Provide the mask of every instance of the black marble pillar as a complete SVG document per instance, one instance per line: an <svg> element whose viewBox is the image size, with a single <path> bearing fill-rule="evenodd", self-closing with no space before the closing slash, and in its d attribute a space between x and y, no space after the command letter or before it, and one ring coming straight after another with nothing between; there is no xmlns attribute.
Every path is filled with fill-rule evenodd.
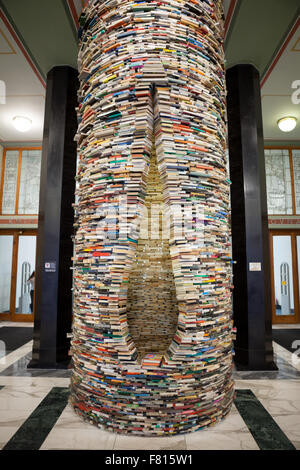
<svg viewBox="0 0 300 470"><path fill-rule="evenodd" d="M233 269L233 281L234 285L233 300L234 321L237 328L237 336L235 344L235 361L238 369L255 370L265 370L277 368L273 361L272 336L271 281L266 187L264 153L264 145L259 74L254 66L242 64L231 68L227 72L227 89L229 154L231 179L232 231L233 257L235 263Z"/></svg>
<svg viewBox="0 0 300 470"><path fill-rule="evenodd" d="M40 192L40 205L38 229L36 275L34 334L33 355L28 367L51 368L66 367L69 361L68 351L70 341L67 337L67 333L71 331L72 315L72 267L73 244L71 238L73 231L74 211L72 205L74 203L76 166L76 145L74 141L77 125L76 107L77 103L78 73L75 69L67 66L60 66L52 68L47 76L47 85L42 160Z"/></svg>

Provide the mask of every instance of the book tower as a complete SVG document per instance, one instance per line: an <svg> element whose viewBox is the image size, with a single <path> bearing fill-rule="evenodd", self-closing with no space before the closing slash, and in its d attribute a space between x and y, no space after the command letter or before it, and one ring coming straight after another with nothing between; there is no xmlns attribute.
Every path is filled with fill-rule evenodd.
<svg viewBox="0 0 300 470"><path fill-rule="evenodd" d="M224 26L222 0L166 0L160 1L90 0L81 15L80 22L78 133L78 161L75 215L74 286L71 397L72 406L85 420L112 432L153 436L170 435L195 431L218 422L230 412L234 394L232 375L232 315L231 294L232 286L229 201L230 187L226 157L226 97L223 42Z"/></svg>

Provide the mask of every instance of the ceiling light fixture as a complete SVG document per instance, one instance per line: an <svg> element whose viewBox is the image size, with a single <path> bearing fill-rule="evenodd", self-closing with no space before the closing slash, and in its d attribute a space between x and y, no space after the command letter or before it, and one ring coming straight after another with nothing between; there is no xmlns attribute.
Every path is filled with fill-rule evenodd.
<svg viewBox="0 0 300 470"><path fill-rule="evenodd" d="M278 126L282 132L290 132L294 130L297 124L297 119L294 117L284 117L277 122Z"/></svg>
<svg viewBox="0 0 300 470"><path fill-rule="evenodd" d="M13 118L13 124L16 129L21 132L27 132L31 128L32 122L29 118L21 116L17 116Z"/></svg>

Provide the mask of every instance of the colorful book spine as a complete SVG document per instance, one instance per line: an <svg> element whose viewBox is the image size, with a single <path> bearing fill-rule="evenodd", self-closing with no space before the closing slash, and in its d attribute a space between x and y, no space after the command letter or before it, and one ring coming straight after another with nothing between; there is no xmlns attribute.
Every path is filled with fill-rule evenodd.
<svg viewBox="0 0 300 470"><path fill-rule="evenodd" d="M71 400L74 409L89 422L114 432L144 435L170 435L195 431L220 421L230 412L234 394L232 372L233 343L230 211L230 180L227 169L226 144L226 96L223 39L224 33L223 0L164 0L160 1L90 0L80 18L79 76L80 80L77 135L78 161L75 214L74 287Z"/></svg>

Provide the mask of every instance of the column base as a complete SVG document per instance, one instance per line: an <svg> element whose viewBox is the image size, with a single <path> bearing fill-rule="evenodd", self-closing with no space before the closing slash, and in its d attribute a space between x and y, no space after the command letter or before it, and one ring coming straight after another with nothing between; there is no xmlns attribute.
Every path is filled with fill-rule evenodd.
<svg viewBox="0 0 300 470"><path fill-rule="evenodd" d="M278 371L278 367L274 361L266 362L258 364L251 364L251 362L246 363L248 364L238 362L235 358L234 361L235 367L237 371Z"/></svg>
<svg viewBox="0 0 300 470"><path fill-rule="evenodd" d="M59 363L46 363L36 360L31 360L27 366L27 369L56 369L65 370L70 369L71 360L66 361Z"/></svg>

